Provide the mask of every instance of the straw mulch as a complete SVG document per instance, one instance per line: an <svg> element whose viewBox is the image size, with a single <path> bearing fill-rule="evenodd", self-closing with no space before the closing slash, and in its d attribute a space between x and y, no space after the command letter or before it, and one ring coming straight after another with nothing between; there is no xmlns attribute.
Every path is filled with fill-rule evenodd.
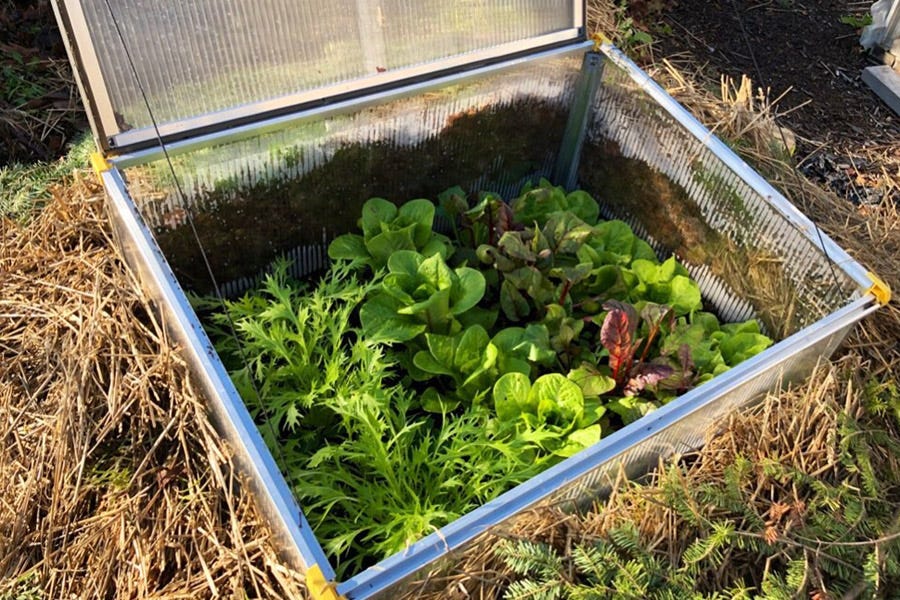
<svg viewBox="0 0 900 600"><path fill-rule="evenodd" d="M740 153L842 247L886 281L895 293L892 302L856 326L834 360L823 362L805 384L767 397L759 404L732 416L727 424L711 435L704 447L677 465L662 464L640 484L621 479L613 483L614 494L584 515L575 515L551 508L537 509L518 518L511 528L462 555L453 567L431 580L426 598L501 598L510 582L523 579L498 557L495 545L502 539L523 539L548 543L566 557L575 545L593 543L624 523L635 523L644 545L675 565L701 533L672 502L672 485L683 491L684 500L691 501L691 491L722 485L736 461L749 459L756 475L745 480L740 492L753 523L766 523L765 529L757 530L744 519L736 523L741 536L763 537L794 550L802 543L811 566L805 588L815 598L832 598L815 561L834 544L869 550L891 542L900 532L878 539L830 540L794 540L789 531L807 518L804 492L767 471L764 465L778 463L787 471L807 474L829 484L858 484L859 474L842 463L847 419L868 425L891 441L873 447L867 459L895 497L900 456L888 449L900 445L900 406L896 418L870 413L871 389L896 385L900 362L900 212L894 203L856 207L809 182L792 166L792 132L779 129L775 105L747 79L740 82L722 79L719 99L707 92L712 87L699 72L684 73L689 66L664 60L648 67L653 77L724 140L740 140ZM785 564L733 548L697 585L708 591L722 589L739 581L752 581ZM860 582L842 597L868 597L861 565L849 565L859 571ZM717 506L696 506L696 518L712 520L720 512ZM883 580L876 597L891 597L891 583ZM885 173L887 186L900 186L900 174ZM596 10L592 16L600 23L610 15Z"/></svg>
<svg viewBox="0 0 900 600"><path fill-rule="evenodd" d="M0 554L0 598L136 598L301 597L300 577L281 566L253 503L234 478L228 452L210 426L185 364L154 319L147 300L115 250L104 213L102 193L97 186L79 179L56 190L54 200L26 226L8 221L0 222Z"/></svg>
<svg viewBox="0 0 900 600"><path fill-rule="evenodd" d="M303 597L300 576L281 566L255 507L231 473L228 452L211 428L186 367L154 319L148 303L114 249L103 212L101 190L77 177L27 226L0 221L0 507L0 598L92 598ZM774 459L810 473L837 474L834 442L841 415L861 416L865 411L863 388L868 381L892 382L900 365L900 303L897 299L855 329L837 362L823 364L807 385L769 398L754 410L735 416L725 430L678 471L685 490L720 480L737 455ZM676 66L663 61L654 76L722 137L747 139L746 154L834 239L900 291L900 216L893 204L856 209L799 178L776 151L784 139L772 120L773 108L748 85L723 82L723 98L715 99ZM623 482L608 503L581 519L549 510L530 514L510 534L564 546L598 537L623 520L636 523L649 545L677 558L686 543L684 519L662 501L652 479L646 487ZM446 587L434 597L500 597L511 575L490 548L464 557ZM771 523L777 536L802 509L791 487L761 477L750 508ZM707 584L724 583L730 575L764 567L735 554ZM889 472L900 472L896 456L878 455L876 463ZM658 483L668 474L662 466L655 476Z"/></svg>

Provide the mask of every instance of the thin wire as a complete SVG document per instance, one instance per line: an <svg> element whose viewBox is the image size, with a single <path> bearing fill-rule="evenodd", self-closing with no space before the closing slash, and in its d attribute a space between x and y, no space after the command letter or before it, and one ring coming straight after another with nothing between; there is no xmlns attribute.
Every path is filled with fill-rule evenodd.
<svg viewBox="0 0 900 600"><path fill-rule="evenodd" d="M765 80L762 75L762 71L756 58L750 38L749 34L746 28L736 0L731 0L731 4L738 22L745 44L754 67L759 84L764 87ZM827 250L822 232L818 225L810 219L812 223L819 241L820 247L826 258L834 281L833 287L840 289L840 281L835 270L836 264L829 254ZM793 156L788 152L790 164L792 168L790 170L797 183L800 193L803 194L804 186L797 171L797 167L793 162ZM778 132L785 149L788 150L789 146L782 127L777 127Z"/></svg>
<svg viewBox="0 0 900 600"><path fill-rule="evenodd" d="M274 442L278 437L271 419L271 414L261 399L260 389L251 369L236 329L235 323L227 309L224 296L217 281L211 264L196 227L192 212L168 151L161 135L157 121L122 32L109 0L104 1L133 76L137 85L151 121L156 139L162 151L174 182L177 193L185 209L186 216L214 290L215 295L227 319L230 332L237 346L240 362L247 371L250 383L259 404L262 408ZM274 443L282 472L286 477L291 478L280 444Z"/></svg>

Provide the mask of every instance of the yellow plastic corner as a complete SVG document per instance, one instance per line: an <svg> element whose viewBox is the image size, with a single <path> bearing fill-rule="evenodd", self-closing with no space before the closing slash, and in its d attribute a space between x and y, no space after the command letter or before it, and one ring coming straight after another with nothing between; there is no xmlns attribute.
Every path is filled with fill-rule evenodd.
<svg viewBox="0 0 900 600"><path fill-rule="evenodd" d="M111 169L112 167L101 152L93 152L90 157L90 163L95 173L99 178L102 173Z"/></svg>
<svg viewBox="0 0 900 600"><path fill-rule="evenodd" d="M880 305L886 305L890 302L892 295L891 289L886 282L885 282L872 272L866 273L872 282L872 286L867 291L867 293L872 294Z"/></svg>
<svg viewBox="0 0 900 600"><path fill-rule="evenodd" d="M594 43L594 51L599 51L601 46L604 44L612 44L612 41L606 35L601 32L595 32L591 37L591 39Z"/></svg>
<svg viewBox="0 0 900 600"><path fill-rule="evenodd" d="M337 593L335 583L326 579L319 565L315 564L310 567L306 572L306 584L310 597L314 600L347 600Z"/></svg>

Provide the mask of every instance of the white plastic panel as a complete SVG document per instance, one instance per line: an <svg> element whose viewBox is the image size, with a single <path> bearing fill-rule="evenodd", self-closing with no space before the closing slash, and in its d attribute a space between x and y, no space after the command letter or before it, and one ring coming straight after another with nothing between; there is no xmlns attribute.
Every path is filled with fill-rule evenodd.
<svg viewBox="0 0 900 600"><path fill-rule="evenodd" d="M287 0L56 0L64 4L85 78L103 127L102 143L120 147L155 141L154 120L164 139L187 136L198 130L220 126L328 97L334 97L398 81L542 46L584 39L582 10L571 0L332 0L291 1Z"/></svg>

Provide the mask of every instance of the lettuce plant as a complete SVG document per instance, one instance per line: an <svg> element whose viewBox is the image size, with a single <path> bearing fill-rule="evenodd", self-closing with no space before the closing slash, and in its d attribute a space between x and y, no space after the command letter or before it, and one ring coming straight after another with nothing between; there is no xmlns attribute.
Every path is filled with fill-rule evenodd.
<svg viewBox="0 0 900 600"><path fill-rule="evenodd" d="M511 202L511 207L517 221L530 225L536 223L538 227L542 227L554 213L563 212L569 212L576 216L584 222L592 225L597 223L599 215L599 205L590 195L580 189L567 194L563 187L555 186L545 179L541 179L536 187L528 185L523 189L522 194Z"/></svg>
<svg viewBox="0 0 900 600"><path fill-rule="evenodd" d="M531 431L544 430L550 434L543 442L546 449L561 457L567 457L599 441L602 431L601 425L593 424L602 415L603 409L585 412L585 400L580 386L559 373L543 375L532 383L526 375L514 372L505 374L495 383L492 392L497 419Z"/></svg>
<svg viewBox="0 0 900 600"><path fill-rule="evenodd" d="M446 259L451 251L450 239L433 231L435 205L427 199L412 200L399 207L383 198L371 198L364 204L359 222L363 234L344 234L332 241L328 249L329 257L335 260L347 260L356 265L366 265L376 270L385 266L393 253L400 250L410 250L419 252L425 256L439 255Z"/></svg>
<svg viewBox="0 0 900 600"><path fill-rule="evenodd" d="M469 319L482 319L490 321L490 317L479 311L472 311L483 297L485 290L484 276L477 270L463 266L454 270L447 265L439 253L427 257L411 250L400 250L392 253L387 262L388 270L379 289L371 294L359 311L363 335L368 339L381 342L407 342L426 332L444 335L452 335L462 330L464 324L473 324Z"/></svg>
<svg viewBox="0 0 900 600"><path fill-rule="evenodd" d="M480 402L500 376L513 372L529 375L536 366L547 366L555 362L556 355L549 345L549 336L545 326L531 323L527 328L513 327L502 329L491 339L485 329L478 324L452 336L425 333L426 348L415 353L410 373L413 379L432 383L422 393L422 406L430 412L446 412L454 409L461 403Z"/></svg>

